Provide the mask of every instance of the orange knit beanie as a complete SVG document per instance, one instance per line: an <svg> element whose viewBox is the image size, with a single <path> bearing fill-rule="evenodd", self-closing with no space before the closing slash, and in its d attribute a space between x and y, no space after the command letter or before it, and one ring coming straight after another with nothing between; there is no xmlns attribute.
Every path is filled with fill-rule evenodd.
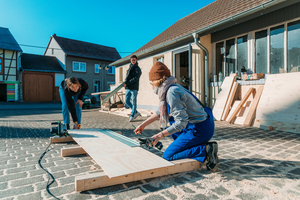
<svg viewBox="0 0 300 200"><path fill-rule="evenodd" d="M155 62L151 69L149 73L149 80L151 81L158 80L164 77L164 76L166 77L170 77L171 75L170 71L166 65L163 63L158 61L156 62Z"/></svg>

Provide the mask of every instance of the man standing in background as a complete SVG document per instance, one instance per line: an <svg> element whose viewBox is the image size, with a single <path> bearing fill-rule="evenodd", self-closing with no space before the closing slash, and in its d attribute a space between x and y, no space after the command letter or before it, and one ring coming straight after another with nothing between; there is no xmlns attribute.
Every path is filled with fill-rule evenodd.
<svg viewBox="0 0 300 200"><path fill-rule="evenodd" d="M137 57L136 55L132 55L130 59L131 64L130 65L126 75L125 82L124 86L126 90L125 99L125 104L132 110L131 114L129 118L129 122L133 121L135 119L139 116L142 115L136 110L137 108L137 98L139 87L139 81L141 74L141 70L139 66L138 67Z"/></svg>

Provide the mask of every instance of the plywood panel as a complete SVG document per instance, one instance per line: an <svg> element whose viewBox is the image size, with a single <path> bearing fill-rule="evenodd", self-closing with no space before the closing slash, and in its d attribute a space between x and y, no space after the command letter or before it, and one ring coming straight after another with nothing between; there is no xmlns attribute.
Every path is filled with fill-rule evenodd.
<svg viewBox="0 0 300 200"><path fill-rule="evenodd" d="M228 123L229 121L229 120L236 109L241 101L239 100L236 101L235 100L232 106L228 116L226 120Z"/></svg>
<svg viewBox="0 0 300 200"><path fill-rule="evenodd" d="M231 90L233 83L235 80L235 76L228 76L227 78L226 76L223 82L219 93L217 97L216 102L213 109L213 114L216 120L221 120L227 100Z"/></svg>
<svg viewBox="0 0 300 200"><path fill-rule="evenodd" d="M105 172L110 178L121 176L144 171L149 170L156 169L164 167L172 166L173 164L162 158L140 147L130 147L98 131L92 130L94 131L90 131L86 130L72 130L68 132L76 142L92 157L94 161L98 163Z"/></svg>
<svg viewBox="0 0 300 200"><path fill-rule="evenodd" d="M287 131L291 132L300 133L300 80L300 75L299 71L294 73L278 74L272 75L268 75L261 98L258 105L256 113L256 117L255 122L253 126L260 127L260 125L269 126L273 126L277 130Z"/></svg>

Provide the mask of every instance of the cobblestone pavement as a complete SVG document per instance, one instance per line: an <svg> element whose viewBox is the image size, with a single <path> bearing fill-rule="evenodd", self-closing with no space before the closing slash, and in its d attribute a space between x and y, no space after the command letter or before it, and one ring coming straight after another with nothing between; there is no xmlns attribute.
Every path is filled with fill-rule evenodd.
<svg viewBox="0 0 300 200"><path fill-rule="evenodd" d="M262 130L255 128L236 125L230 125L224 122L216 122L216 130L213 139L219 143L219 164L214 172L203 169L156 178L102 188L79 193L75 192L75 176L95 172L101 168L89 157L85 155L61 158L59 149L77 145L73 143L52 144L49 151L44 157L41 163L54 177L55 181L50 187L51 193L59 199L108 199L115 200L138 199L156 200L167 199L265 199L300 199L300 134ZM48 176L38 165L38 160L48 145L51 134L49 133L50 123L54 121L62 120L61 111L57 107L42 108L42 106L35 106L25 107L19 106L18 109L0 109L0 199L32 200L37 199L53 199L46 191ZM122 131L123 135L136 139L132 127L127 118L101 113L96 110L83 110L83 128L101 128ZM159 131L157 122L144 129L144 134L150 136ZM165 148L171 142L171 138L167 137L162 140ZM137 125L146 118L140 117L132 124Z"/></svg>

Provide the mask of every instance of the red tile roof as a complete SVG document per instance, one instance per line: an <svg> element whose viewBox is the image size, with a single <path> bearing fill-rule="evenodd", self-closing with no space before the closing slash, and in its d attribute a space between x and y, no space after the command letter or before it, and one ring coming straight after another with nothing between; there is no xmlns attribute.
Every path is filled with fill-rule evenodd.
<svg viewBox="0 0 300 200"><path fill-rule="evenodd" d="M218 0L181 19L168 28L153 39L132 54L136 54L142 52L151 48L165 43L181 37L190 34L221 21L242 13L269 2L276 1L274 0ZM123 60L130 56L120 59Z"/></svg>

